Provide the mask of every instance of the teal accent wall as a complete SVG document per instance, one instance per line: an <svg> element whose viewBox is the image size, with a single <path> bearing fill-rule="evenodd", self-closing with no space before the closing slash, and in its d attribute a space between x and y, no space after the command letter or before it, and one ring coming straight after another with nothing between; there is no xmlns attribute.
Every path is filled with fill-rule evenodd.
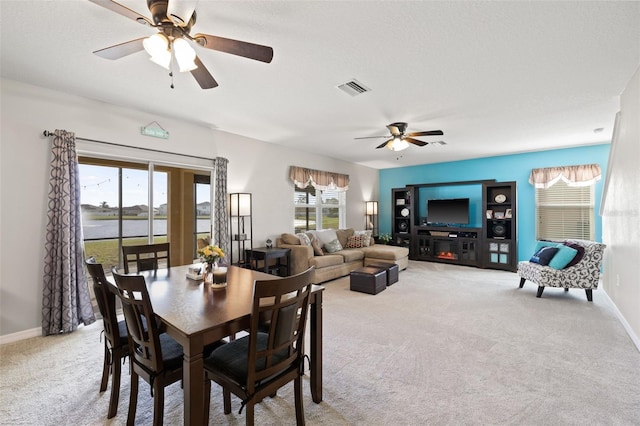
<svg viewBox="0 0 640 426"><path fill-rule="evenodd" d="M583 147L560 149L459 161L430 164L400 168L384 169L379 172L380 207L379 211L380 233L391 233L391 190L413 184L496 179L498 181L517 181L518 260L529 260L535 245L535 189L528 181L531 169L538 168L598 163L601 167L603 178L595 184L595 239L602 242L602 222L599 214L603 185L611 144L600 144ZM470 227L481 219L481 186L453 186L440 188L437 192L438 198L457 198L466 197L470 198ZM420 216L424 215L427 195L421 195L419 208ZM460 188L471 191L468 195L461 194Z"/></svg>

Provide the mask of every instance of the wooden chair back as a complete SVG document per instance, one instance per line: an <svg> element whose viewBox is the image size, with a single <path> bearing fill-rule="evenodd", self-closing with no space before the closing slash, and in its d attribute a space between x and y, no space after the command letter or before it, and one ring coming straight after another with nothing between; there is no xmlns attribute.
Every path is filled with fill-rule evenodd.
<svg viewBox="0 0 640 426"><path fill-rule="evenodd" d="M251 319L247 389L251 395L257 384L267 382L269 378L287 371L299 370L302 375L304 352L304 338L313 271L310 269L300 274L275 280L257 280L255 284ZM257 332L266 332L269 336L266 348L258 349L257 344ZM277 383L273 389L274 393L281 385Z"/></svg>
<svg viewBox="0 0 640 426"><path fill-rule="evenodd" d="M85 262L88 271L92 279L94 292L100 313L103 319L103 323L104 333L108 343L111 348L121 346L121 337L127 336L120 336L117 317L116 306L116 293L110 289L111 285L107 280L105 274L102 264L96 262L94 257L89 257Z"/></svg>
<svg viewBox="0 0 640 426"><path fill-rule="evenodd" d="M209 415L210 379L223 387L224 411L226 415L231 412L231 392L242 399L242 407L246 407L246 425L254 425L254 405L268 396L274 396L279 388L294 381L296 424L304 424L304 417L302 387L302 376L304 372L304 336L314 268L312 267L297 275L271 280L256 280L254 284L253 302L250 322L249 335L233 341L213 351L210 357L205 359L205 420Z"/></svg>
<svg viewBox="0 0 640 426"><path fill-rule="evenodd" d="M109 377L112 376L111 394L107 418L113 418L117 413L119 398L122 360L129 356L129 349L128 338L125 323L117 321L116 300L116 289L107 281L102 264L96 263L95 258L91 257L85 261L88 272L92 278L94 293L103 322L103 327L105 336L103 369L100 392L106 391Z"/></svg>
<svg viewBox="0 0 640 426"><path fill-rule="evenodd" d="M161 267L170 268L170 243L161 243L141 245L123 246L122 249L123 254L124 270L126 274L130 273L130 264L135 262L137 272L148 270L155 270Z"/></svg>
<svg viewBox="0 0 640 426"><path fill-rule="evenodd" d="M163 371L163 361L159 330L146 285L145 278L140 275L121 275L113 268L112 273L117 285L129 336L131 360L141 366L151 375L155 375Z"/></svg>

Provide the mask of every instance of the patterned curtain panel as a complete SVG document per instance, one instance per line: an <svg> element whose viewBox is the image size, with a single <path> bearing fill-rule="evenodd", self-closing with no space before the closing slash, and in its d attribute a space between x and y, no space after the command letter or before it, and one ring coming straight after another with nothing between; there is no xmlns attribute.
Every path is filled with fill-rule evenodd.
<svg viewBox="0 0 640 426"><path fill-rule="evenodd" d="M52 156L50 170L50 187L48 201L48 222L46 230L42 309L42 331L44 336L61 333L68 333L77 329L79 323L90 324L95 320L83 263L81 216L80 205L80 190L74 133L56 129L52 141Z"/></svg>
<svg viewBox="0 0 640 426"><path fill-rule="evenodd" d="M310 185L317 189L321 190L334 189L338 191L347 191L349 187L349 175L331 172L310 169L294 166L290 166L290 179L297 187L303 189Z"/></svg>
<svg viewBox="0 0 640 426"><path fill-rule="evenodd" d="M597 181L601 179L601 167L597 164L590 164L586 165L569 166L533 169L530 175L529 182L536 188L549 188L561 179L569 186L579 187L580 186L588 186L592 185Z"/></svg>
<svg viewBox="0 0 640 426"><path fill-rule="evenodd" d="M214 204L215 208L214 213L214 233L213 243L217 245L226 253L228 253L229 245L229 226L228 205L227 182L227 173L228 159L220 157L215 158L215 197Z"/></svg>

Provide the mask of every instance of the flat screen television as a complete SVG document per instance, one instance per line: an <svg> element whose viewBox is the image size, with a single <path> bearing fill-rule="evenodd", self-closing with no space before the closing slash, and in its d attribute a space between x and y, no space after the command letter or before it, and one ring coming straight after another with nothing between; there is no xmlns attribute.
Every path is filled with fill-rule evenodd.
<svg viewBox="0 0 640 426"><path fill-rule="evenodd" d="M458 199L431 199L427 201L427 223L436 225L439 224L445 225L462 224L469 224L469 198L460 198Z"/></svg>

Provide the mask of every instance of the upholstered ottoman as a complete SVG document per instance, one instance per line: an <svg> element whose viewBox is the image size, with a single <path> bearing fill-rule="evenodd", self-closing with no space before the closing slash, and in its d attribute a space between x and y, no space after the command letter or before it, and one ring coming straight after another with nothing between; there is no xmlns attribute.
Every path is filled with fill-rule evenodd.
<svg viewBox="0 0 640 426"><path fill-rule="evenodd" d="M382 268L386 269L387 281L386 285L389 286L397 282L399 277L399 266L394 263L375 263L377 264L372 264L366 265L372 267Z"/></svg>
<svg viewBox="0 0 640 426"><path fill-rule="evenodd" d="M366 266L370 264L390 263L394 263L399 266L399 270L405 270L408 266L408 261L409 249L406 247L395 246L380 244L375 244L371 246L362 248L361 249L364 253L363 265Z"/></svg>
<svg viewBox="0 0 640 426"><path fill-rule="evenodd" d="M387 273L386 268L366 266L350 272L350 290L355 291L362 292L375 295L386 289L387 281Z"/></svg>

